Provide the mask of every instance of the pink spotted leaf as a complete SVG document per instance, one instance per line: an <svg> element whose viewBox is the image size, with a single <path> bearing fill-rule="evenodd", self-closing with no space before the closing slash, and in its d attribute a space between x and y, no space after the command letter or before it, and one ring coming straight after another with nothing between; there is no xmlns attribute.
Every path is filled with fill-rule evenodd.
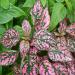
<svg viewBox="0 0 75 75"><path fill-rule="evenodd" d="M42 7L40 0L37 0L33 7L31 11L31 15L32 15L33 22L37 19L39 19L42 13L43 8Z"/></svg>
<svg viewBox="0 0 75 75"><path fill-rule="evenodd" d="M70 37L67 37L67 46L69 49L69 51L74 52L75 52L75 39Z"/></svg>
<svg viewBox="0 0 75 75"><path fill-rule="evenodd" d="M57 40L58 42L57 47L53 48L55 47L50 47L50 49L48 53L50 59L54 61L66 62L74 60L73 59L73 58L70 52L69 51L68 46L67 48L66 44L67 46L66 41L64 37L58 37Z"/></svg>
<svg viewBox="0 0 75 75"><path fill-rule="evenodd" d="M29 36L31 32L31 27L28 21L26 20L25 19L22 23L22 28L24 32L24 35L28 37L29 37Z"/></svg>
<svg viewBox="0 0 75 75"><path fill-rule="evenodd" d="M75 37L75 23L72 24L66 28L66 33L67 33L71 36Z"/></svg>
<svg viewBox="0 0 75 75"><path fill-rule="evenodd" d="M62 63L57 62L59 63L56 62L52 64L55 70L56 74L57 75L69 75L68 68L67 70L66 64Z"/></svg>
<svg viewBox="0 0 75 75"><path fill-rule="evenodd" d="M37 49L34 47L30 49L29 54L28 53L24 59L23 61L22 59L21 66L21 71L22 73L20 74L25 75L29 75L27 74L32 75L38 75L38 65L37 61L38 63L37 59L38 61L37 57L36 52L37 54Z"/></svg>
<svg viewBox="0 0 75 75"><path fill-rule="evenodd" d="M39 65L35 64L32 66L29 65L25 63L24 65L23 63L21 68L22 68L21 72L23 73L20 74L25 75L38 75L38 66Z"/></svg>
<svg viewBox="0 0 75 75"><path fill-rule="evenodd" d="M4 34L1 40L1 44L2 43L4 47L10 48L16 45L19 41L19 33L14 29L8 29Z"/></svg>
<svg viewBox="0 0 75 75"><path fill-rule="evenodd" d="M42 29L48 29L49 28L50 18L47 6L43 11L41 16L40 20L37 20L38 23L37 23L35 27L36 31L38 31Z"/></svg>
<svg viewBox="0 0 75 75"><path fill-rule="evenodd" d="M48 32L47 30L41 30L38 32L36 32L33 38L32 43L38 50L49 50L50 46L55 46L56 45L56 41L53 34Z"/></svg>
<svg viewBox="0 0 75 75"><path fill-rule="evenodd" d="M13 68L14 75L20 75L20 66L15 65Z"/></svg>
<svg viewBox="0 0 75 75"><path fill-rule="evenodd" d="M26 61L24 62L22 62L21 65L21 71L22 73L20 74L25 75L29 75L27 74L32 75L38 75L38 64L36 62L36 56L29 56L29 58L24 60Z"/></svg>
<svg viewBox="0 0 75 75"><path fill-rule="evenodd" d="M41 61L41 63L39 65L39 74L42 75L56 75L53 67L52 68L52 64L47 60L45 60Z"/></svg>
<svg viewBox="0 0 75 75"><path fill-rule="evenodd" d="M20 43L20 51L21 57L27 56L25 55L28 53L30 46L28 41L22 40Z"/></svg>
<svg viewBox="0 0 75 75"><path fill-rule="evenodd" d="M17 57L17 52L12 50L13 51L9 51L1 53L0 54L0 65L4 66L11 65L14 63Z"/></svg>
<svg viewBox="0 0 75 75"><path fill-rule="evenodd" d="M58 29L59 33L60 33L64 32L67 27L67 22L64 20L59 23L59 28Z"/></svg>
<svg viewBox="0 0 75 75"><path fill-rule="evenodd" d="M67 65L68 70L69 74L70 75L75 75L75 61L70 61L72 62L68 62Z"/></svg>

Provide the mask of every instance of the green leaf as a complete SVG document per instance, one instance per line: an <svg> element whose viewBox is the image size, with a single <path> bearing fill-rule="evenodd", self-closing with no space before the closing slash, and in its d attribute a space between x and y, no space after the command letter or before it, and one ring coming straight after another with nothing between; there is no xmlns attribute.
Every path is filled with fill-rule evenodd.
<svg viewBox="0 0 75 75"><path fill-rule="evenodd" d="M64 0L55 0L58 2L64 2Z"/></svg>
<svg viewBox="0 0 75 75"><path fill-rule="evenodd" d="M71 3L75 11L75 0L70 0Z"/></svg>
<svg viewBox="0 0 75 75"><path fill-rule="evenodd" d="M53 7L54 3L55 5L55 0L48 0L48 5L51 7Z"/></svg>
<svg viewBox="0 0 75 75"><path fill-rule="evenodd" d="M32 7L34 5L35 1L36 0L26 0L23 6L24 7Z"/></svg>
<svg viewBox="0 0 75 75"><path fill-rule="evenodd" d="M68 13L67 16L72 24L73 23L75 22L75 12L71 12L73 13Z"/></svg>
<svg viewBox="0 0 75 75"><path fill-rule="evenodd" d="M41 2L43 6L44 8L46 4L46 0L41 0Z"/></svg>
<svg viewBox="0 0 75 75"><path fill-rule="evenodd" d="M0 24L3 24L8 22L14 18L9 14L8 13L3 11L3 13L0 13Z"/></svg>
<svg viewBox="0 0 75 75"><path fill-rule="evenodd" d="M19 17L23 15L25 15L25 13L22 9L11 4L10 5L10 9L8 10L8 14L12 15L14 17Z"/></svg>
<svg viewBox="0 0 75 75"><path fill-rule="evenodd" d="M8 9L9 7L9 0L0 0L0 3L1 7L5 8L3 9Z"/></svg>
<svg viewBox="0 0 75 75"><path fill-rule="evenodd" d="M25 17L25 13L22 9L11 4L10 3L10 8L6 10L5 10L0 7L0 24L3 24L8 22L13 19L13 17L16 17L14 18L22 16L24 15Z"/></svg>
<svg viewBox="0 0 75 75"><path fill-rule="evenodd" d="M2 66L0 66L0 75L2 75Z"/></svg>
<svg viewBox="0 0 75 75"><path fill-rule="evenodd" d="M13 72L11 72L6 75L13 75Z"/></svg>
<svg viewBox="0 0 75 75"><path fill-rule="evenodd" d="M30 75L31 68L30 64L29 66L28 64L27 71Z"/></svg>
<svg viewBox="0 0 75 75"><path fill-rule="evenodd" d="M50 26L49 31L52 31L58 24L58 23L66 17L66 13L67 13L66 9L62 3L56 3L53 8L51 18L51 22Z"/></svg>
<svg viewBox="0 0 75 75"><path fill-rule="evenodd" d="M3 24L11 20L12 19L13 19L12 15L8 14L7 10L4 10L4 9L0 7L0 24Z"/></svg>
<svg viewBox="0 0 75 75"><path fill-rule="evenodd" d="M72 5L70 1L69 0L65 0L66 5L70 13L71 11L72 13Z"/></svg>
<svg viewBox="0 0 75 75"><path fill-rule="evenodd" d="M20 38L22 38L24 34L22 29L23 28L17 25L13 28L18 31L20 35Z"/></svg>
<svg viewBox="0 0 75 75"><path fill-rule="evenodd" d="M0 46L0 53L3 53L1 52L12 50L9 48L4 47L1 43Z"/></svg>
<svg viewBox="0 0 75 75"><path fill-rule="evenodd" d="M48 0L48 6L49 12L52 12L52 9L55 3L55 0Z"/></svg>
<svg viewBox="0 0 75 75"><path fill-rule="evenodd" d="M3 26L0 26L0 38L1 38L6 30Z"/></svg>
<svg viewBox="0 0 75 75"><path fill-rule="evenodd" d="M16 2L16 0L9 0L10 3L15 4Z"/></svg>

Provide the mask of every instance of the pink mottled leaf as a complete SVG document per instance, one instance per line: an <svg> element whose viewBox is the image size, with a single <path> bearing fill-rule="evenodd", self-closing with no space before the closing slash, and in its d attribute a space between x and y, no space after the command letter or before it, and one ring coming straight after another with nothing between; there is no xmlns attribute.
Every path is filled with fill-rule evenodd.
<svg viewBox="0 0 75 75"><path fill-rule="evenodd" d="M22 64L22 73L20 74L25 75L38 75L38 66L39 65L35 64L32 66L31 66L27 64Z"/></svg>
<svg viewBox="0 0 75 75"><path fill-rule="evenodd" d="M56 75L53 67L52 68L52 64L47 60L44 60L40 62L39 67L39 74L42 75Z"/></svg>
<svg viewBox="0 0 75 75"><path fill-rule="evenodd" d="M35 64L38 62L38 58L37 53L38 50L34 47L32 48L31 48L29 52L30 62L29 61L30 65Z"/></svg>
<svg viewBox="0 0 75 75"><path fill-rule="evenodd" d="M38 65L36 61L36 56L30 56L29 59L25 59L25 62L21 63L22 75L28 75L29 74L29 75L38 75ZM29 60L30 59L30 60Z"/></svg>
<svg viewBox="0 0 75 75"><path fill-rule="evenodd" d="M75 37L75 23L72 24L66 28L66 32L71 36Z"/></svg>
<svg viewBox="0 0 75 75"><path fill-rule="evenodd" d="M8 48L10 48L14 46L18 43L19 39L19 33L14 29L10 29L6 31L3 36L1 40L1 42L3 45L4 46Z"/></svg>
<svg viewBox="0 0 75 75"><path fill-rule="evenodd" d="M69 49L69 51L74 52L75 52L75 39L70 37L66 37L67 39L67 46Z"/></svg>
<svg viewBox="0 0 75 75"><path fill-rule="evenodd" d="M27 56L25 55L28 53L30 46L28 41L22 40L20 43L20 51L21 57Z"/></svg>
<svg viewBox="0 0 75 75"><path fill-rule="evenodd" d="M37 59L38 61L37 57L38 59L36 52L37 54L37 49L34 47L30 49L29 54L28 53L24 59L23 61L22 59L21 67L22 73L20 74L25 75L38 75L38 66L37 61L38 63Z"/></svg>
<svg viewBox="0 0 75 75"><path fill-rule="evenodd" d="M39 50L49 50L50 45L51 46L55 46L56 45L56 41L53 34L48 32L49 31L43 30L38 31L40 32L36 32L33 38L32 44Z"/></svg>
<svg viewBox="0 0 75 75"><path fill-rule="evenodd" d="M58 37L57 39L57 43L58 41L57 47L53 48L55 47L50 47L50 49L48 53L50 59L54 61L66 62L74 60L73 59L73 58L70 52L69 51L68 47L67 46L66 41L64 37Z"/></svg>
<svg viewBox="0 0 75 75"><path fill-rule="evenodd" d="M41 23L44 29L48 29L50 21L50 18L47 6L43 11L41 18Z"/></svg>
<svg viewBox="0 0 75 75"><path fill-rule="evenodd" d="M43 8L42 7L41 2L40 4L40 0L37 0L35 4L34 5L34 6L31 11L31 15L32 15L33 22L37 19L39 19L42 13Z"/></svg>
<svg viewBox="0 0 75 75"><path fill-rule="evenodd" d="M53 66L55 70L56 74L57 75L69 75L68 70L66 66L66 64L63 64L55 62L54 64L53 62Z"/></svg>
<svg viewBox="0 0 75 75"><path fill-rule="evenodd" d="M17 57L17 52L15 51L8 51L6 52L0 53L0 65L5 66L10 65L14 63Z"/></svg>
<svg viewBox="0 0 75 75"><path fill-rule="evenodd" d="M75 61L70 61L72 62L67 62L67 66L69 74L70 75L75 75Z"/></svg>
<svg viewBox="0 0 75 75"><path fill-rule="evenodd" d="M42 29L48 29L49 28L50 18L47 6L43 11L39 22L35 27L36 31L38 31ZM37 19L37 21L38 21L38 20Z"/></svg>
<svg viewBox="0 0 75 75"><path fill-rule="evenodd" d="M60 22L58 30L60 34L61 33L64 32L67 26L67 22L64 20Z"/></svg>
<svg viewBox="0 0 75 75"><path fill-rule="evenodd" d="M26 36L29 36L31 32L31 27L28 21L26 20L25 19L22 23L22 28L24 32L25 37Z"/></svg>
<svg viewBox="0 0 75 75"><path fill-rule="evenodd" d="M20 75L20 66L15 65L13 68L14 75Z"/></svg>
<svg viewBox="0 0 75 75"><path fill-rule="evenodd" d="M31 11L32 18L35 26L35 30L38 31L42 29L48 29L49 28L50 18L47 6L44 10L40 2L40 0L37 0L32 10Z"/></svg>

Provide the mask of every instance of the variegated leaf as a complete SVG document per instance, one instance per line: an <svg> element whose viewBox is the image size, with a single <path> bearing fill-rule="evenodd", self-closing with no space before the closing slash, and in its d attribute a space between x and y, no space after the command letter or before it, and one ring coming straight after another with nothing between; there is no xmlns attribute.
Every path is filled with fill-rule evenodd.
<svg viewBox="0 0 75 75"><path fill-rule="evenodd" d="M33 38L32 45L33 43L33 47L34 46L39 50L49 50L50 46L56 46L56 42L55 38L53 34L48 32L47 30L41 30L38 32L36 32Z"/></svg>
<svg viewBox="0 0 75 75"><path fill-rule="evenodd" d="M48 29L49 27L50 22L50 18L47 6L43 11L41 18L41 24L43 28L44 29Z"/></svg>
<svg viewBox="0 0 75 75"><path fill-rule="evenodd" d="M56 75L53 67L51 63L47 60L44 60L40 62L39 67L39 75Z"/></svg>
<svg viewBox="0 0 75 75"><path fill-rule="evenodd" d="M75 52L75 39L74 39L70 37L66 37L67 39L67 46L69 49L69 51L74 52Z"/></svg>
<svg viewBox="0 0 75 75"><path fill-rule="evenodd" d="M1 40L1 42L3 45L4 46L8 48L10 48L14 46L18 43L19 39L19 33L14 29L10 29L6 31L3 36Z"/></svg>
<svg viewBox="0 0 75 75"><path fill-rule="evenodd" d="M57 47L53 48L55 47L50 47L50 49L48 53L50 59L54 61L66 62L74 60L73 59L73 58L70 52L69 53L69 49L68 49L65 37L58 37L57 40L58 42Z"/></svg>
<svg viewBox="0 0 75 75"><path fill-rule="evenodd" d="M66 34L67 32L70 36L75 37L75 23L72 24L66 28Z"/></svg>
<svg viewBox="0 0 75 75"><path fill-rule="evenodd" d="M36 31L38 31L42 29L48 29L49 28L50 18L47 6L43 11L41 16L40 20L35 20L38 22L35 26Z"/></svg>
<svg viewBox="0 0 75 75"><path fill-rule="evenodd" d="M36 61L36 56L29 56L28 59L25 59L25 62L21 63L21 71L22 73L20 74L25 75L29 75L27 74L32 75L38 75L38 65Z"/></svg>
<svg viewBox="0 0 75 75"><path fill-rule="evenodd" d="M10 65L14 63L17 57L17 52L15 51L8 51L6 52L0 53L0 65L5 66Z"/></svg>
<svg viewBox="0 0 75 75"><path fill-rule="evenodd" d="M35 64L32 66L25 63L26 64L22 64L22 71L21 75L38 75L38 66L39 65Z"/></svg>
<svg viewBox="0 0 75 75"><path fill-rule="evenodd" d="M54 75L70 75L66 66L66 64L62 64L58 62L54 62L56 63L53 63L53 68L54 66L55 72L56 74Z"/></svg>
<svg viewBox="0 0 75 75"><path fill-rule="evenodd" d="M30 63L29 61L30 65L38 63L38 59L37 52L38 50L34 47L30 49L29 55L30 59L29 57Z"/></svg>
<svg viewBox="0 0 75 75"><path fill-rule="evenodd" d="M67 66L69 75L75 75L75 61L70 61L72 62L67 62Z"/></svg>
<svg viewBox="0 0 75 75"><path fill-rule="evenodd" d="M14 75L20 75L20 67L15 65L13 68Z"/></svg>
<svg viewBox="0 0 75 75"><path fill-rule="evenodd" d="M24 32L24 35L28 37L29 37L29 36L31 32L31 27L28 21L26 20L25 19L22 23L22 28Z"/></svg>
<svg viewBox="0 0 75 75"><path fill-rule="evenodd" d="M27 56L25 55L28 53L30 46L28 41L22 40L20 43L20 51L21 57Z"/></svg>
<svg viewBox="0 0 75 75"><path fill-rule="evenodd" d="M64 20L59 23L59 28L58 29L59 33L65 32L65 30L67 26L67 22Z"/></svg>
<svg viewBox="0 0 75 75"><path fill-rule="evenodd" d="M31 11L31 14L32 16L33 21L34 23L36 19L39 19L42 13L43 8L42 7L40 0L37 0L33 7Z"/></svg>
<svg viewBox="0 0 75 75"><path fill-rule="evenodd" d="M29 55L28 53L24 59L23 61L22 59L21 67L22 73L20 74L25 75L38 75L38 57L36 53L37 53L37 50L34 46L33 48L30 48Z"/></svg>

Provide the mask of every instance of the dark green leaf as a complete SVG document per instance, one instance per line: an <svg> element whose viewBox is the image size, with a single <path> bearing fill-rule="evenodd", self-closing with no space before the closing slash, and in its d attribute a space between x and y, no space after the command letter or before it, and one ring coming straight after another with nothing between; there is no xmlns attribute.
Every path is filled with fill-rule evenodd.
<svg viewBox="0 0 75 75"><path fill-rule="evenodd" d="M9 72L11 73L8 73L8 75L13 75L13 72Z"/></svg>
<svg viewBox="0 0 75 75"><path fill-rule="evenodd" d="M2 75L2 66L0 66L0 75Z"/></svg>
<svg viewBox="0 0 75 75"><path fill-rule="evenodd" d="M0 0L0 3L1 7L5 8L3 9L8 9L9 7L9 0Z"/></svg>
<svg viewBox="0 0 75 75"><path fill-rule="evenodd" d="M53 8L51 18L51 22L50 26L49 31L52 31L58 24L58 23L66 17L66 13L67 13L66 9L63 4L59 3L56 3Z"/></svg>

